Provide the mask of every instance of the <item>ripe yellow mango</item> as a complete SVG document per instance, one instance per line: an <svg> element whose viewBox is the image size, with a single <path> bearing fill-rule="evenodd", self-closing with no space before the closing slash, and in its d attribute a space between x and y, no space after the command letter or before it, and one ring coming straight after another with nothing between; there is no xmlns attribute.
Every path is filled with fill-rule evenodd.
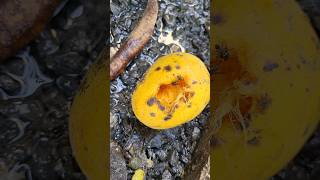
<svg viewBox="0 0 320 180"><path fill-rule="evenodd" d="M210 98L210 75L205 65L200 59L193 55L186 53L174 53L159 58L148 70L142 80L137 85L132 97L132 107L136 116L142 123L151 128L156 129L163 129L175 127L193 119L202 112L202 111L208 103Z"/></svg>
<svg viewBox="0 0 320 180"><path fill-rule="evenodd" d="M294 0L259 0L255 1L249 0L215 0L212 5L213 9L213 34L211 43L213 50L211 55L214 72L212 76L213 82L212 87L213 111L211 115L215 123L214 140L211 158L212 164L213 179L220 180L261 180L268 179L286 165L297 153L314 130L320 118L320 43L308 20Z"/></svg>
<svg viewBox="0 0 320 180"><path fill-rule="evenodd" d="M73 102L70 113L69 124L70 141L72 146L73 153L81 169L89 180L100 180L107 179L109 175L108 173L109 163L107 156L108 151L107 149L109 144L107 143L109 138L107 128L108 130L109 116L108 110L109 98L109 89L107 86L108 78L107 61L105 60L109 55L105 50L99 58L100 59L91 66L82 84L79 92L76 96Z"/></svg>

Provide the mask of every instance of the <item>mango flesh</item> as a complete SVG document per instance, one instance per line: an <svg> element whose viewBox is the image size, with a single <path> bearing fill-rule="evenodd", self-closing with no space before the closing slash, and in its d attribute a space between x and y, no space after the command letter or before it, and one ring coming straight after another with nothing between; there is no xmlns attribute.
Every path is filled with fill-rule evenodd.
<svg viewBox="0 0 320 180"><path fill-rule="evenodd" d="M132 97L132 107L135 115L142 123L151 128L156 129L163 129L175 127L193 119L202 112L202 111L208 103L210 98L210 78L208 70L202 61L195 56L187 53L174 53L160 58L152 65L146 73L142 81L137 85Z"/></svg>
<svg viewBox="0 0 320 180"><path fill-rule="evenodd" d="M212 62L214 68L212 93L213 105L212 117L215 122L214 146L211 155L213 179L220 180L261 180L268 179L286 165L300 149L313 132L320 118L320 46L319 41L308 20L294 0L261 0L257 1L247 0L215 0L212 5L213 9L213 34L211 43L213 47Z"/></svg>

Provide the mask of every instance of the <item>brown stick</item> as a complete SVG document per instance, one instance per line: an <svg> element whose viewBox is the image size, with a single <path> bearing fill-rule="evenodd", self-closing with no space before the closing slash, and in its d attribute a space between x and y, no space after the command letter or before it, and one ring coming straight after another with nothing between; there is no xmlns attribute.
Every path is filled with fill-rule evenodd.
<svg viewBox="0 0 320 180"><path fill-rule="evenodd" d="M115 79L118 75L122 73L128 64L137 54L141 52L144 46L149 40L151 37L153 33L155 24L157 19L158 9L158 4L157 0L148 0L148 3L142 18L141 19L137 25L131 33L126 41L111 59L110 68L110 80L111 80Z"/></svg>
<svg viewBox="0 0 320 180"><path fill-rule="evenodd" d="M50 19L55 9L59 4L60 0L18 0L14 1L10 0L2 0L0 3L0 61L10 57L14 54L21 48L38 36L45 26Z"/></svg>

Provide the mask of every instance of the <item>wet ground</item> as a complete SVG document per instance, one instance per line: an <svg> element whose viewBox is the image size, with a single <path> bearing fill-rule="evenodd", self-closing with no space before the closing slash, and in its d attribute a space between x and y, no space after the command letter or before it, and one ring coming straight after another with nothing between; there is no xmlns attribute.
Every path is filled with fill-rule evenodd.
<svg viewBox="0 0 320 180"><path fill-rule="evenodd" d="M121 163L119 169L125 169L126 175L123 179L131 177L134 171L139 168L144 169L147 174L147 179L181 179L185 174L185 168L191 161L192 154L195 149L202 130L205 123L209 116L209 110L208 108L194 120L182 126L167 130L159 131L153 130L141 124L134 115L131 108L131 95L138 80L140 80L145 72L154 62L159 57L174 52L185 51L196 55L201 58L209 68L209 0L163 0L159 2L159 12L155 32L151 40L145 47L143 51L129 66L123 75L111 83L111 123L112 129L111 134L113 142L117 144L122 150L124 155ZM120 44L128 35L141 16L146 5L146 1L142 0L112 0L111 9L111 42L112 52L116 51Z"/></svg>
<svg viewBox="0 0 320 180"><path fill-rule="evenodd" d="M85 179L73 157L68 137L68 112L74 95L84 74L101 49L104 43L105 33L101 23L105 21L103 16L105 9L103 3L98 0L68 0L60 9L40 37L8 62L0 65L0 131L0 179L54 180L61 179ZM208 39L209 26L208 21L209 0L161 0L160 5L160 12L155 33L152 39L147 45L142 54L138 56L123 75L111 84L112 101L111 108L112 139L118 148L123 151L116 153L115 161L119 162L121 168L119 172L126 178L130 178L135 168L144 168L147 172L147 177L157 179L179 179L184 173L184 169L189 162L209 113L207 109L195 120L180 127L159 132L145 127L133 116L130 104L130 96L136 83L158 56L181 50L185 50L199 56L208 66L209 62ZM277 180L306 180L311 178L316 179L320 176L320 127L296 157L288 166L272 179ZM120 22L111 26L111 44L113 52L127 36L141 15L145 6L144 0L113 0L111 6L111 20ZM320 32L320 2L316 0L299 0L301 4L311 18L315 28ZM170 40L171 31L176 40Z"/></svg>
<svg viewBox="0 0 320 180"><path fill-rule="evenodd" d="M105 11L103 1L92 1L70 0L64 2L58 9L55 16L40 37L14 57L0 65L0 179L17 180L21 179L32 180L85 179L73 158L68 135L68 112L74 95L85 72L100 50L105 42L105 35L103 23L105 19Z"/></svg>

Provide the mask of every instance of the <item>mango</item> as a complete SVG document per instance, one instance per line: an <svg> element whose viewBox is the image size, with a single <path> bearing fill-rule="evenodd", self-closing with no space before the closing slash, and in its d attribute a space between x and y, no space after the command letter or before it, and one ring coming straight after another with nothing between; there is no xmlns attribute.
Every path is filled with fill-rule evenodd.
<svg viewBox="0 0 320 180"><path fill-rule="evenodd" d="M319 40L308 20L294 0L261 0L257 1L247 0L215 0L212 5L213 9L212 22L212 64L214 72L212 76L212 121L214 121L211 160L212 167L212 178L218 180L263 180L268 179L284 167L298 152L316 128L320 118L320 45Z"/></svg>
<svg viewBox="0 0 320 180"><path fill-rule="evenodd" d="M135 90L132 95L132 107L135 115L139 120L141 122L147 126L154 129L164 129L176 127L193 119L199 114L200 114L210 100L210 75L204 63L194 55L186 53L173 53L159 58L148 70L145 74L143 79L138 83Z"/></svg>
<svg viewBox="0 0 320 180"><path fill-rule="evenodd" d="M110 56L106 48L105 48L96 62L92 64L81 85L79 92L75 97L70 110L69 127L69 135L73 153L81 169L89 180L100 180L107 179L109 176L108 172L109 168L109 158L107 157L109 144L107 143L109 138L108 127L109 119L108 103L109 105L109 87L107 86L108 78L108 67L106 59Z"/></svg>

